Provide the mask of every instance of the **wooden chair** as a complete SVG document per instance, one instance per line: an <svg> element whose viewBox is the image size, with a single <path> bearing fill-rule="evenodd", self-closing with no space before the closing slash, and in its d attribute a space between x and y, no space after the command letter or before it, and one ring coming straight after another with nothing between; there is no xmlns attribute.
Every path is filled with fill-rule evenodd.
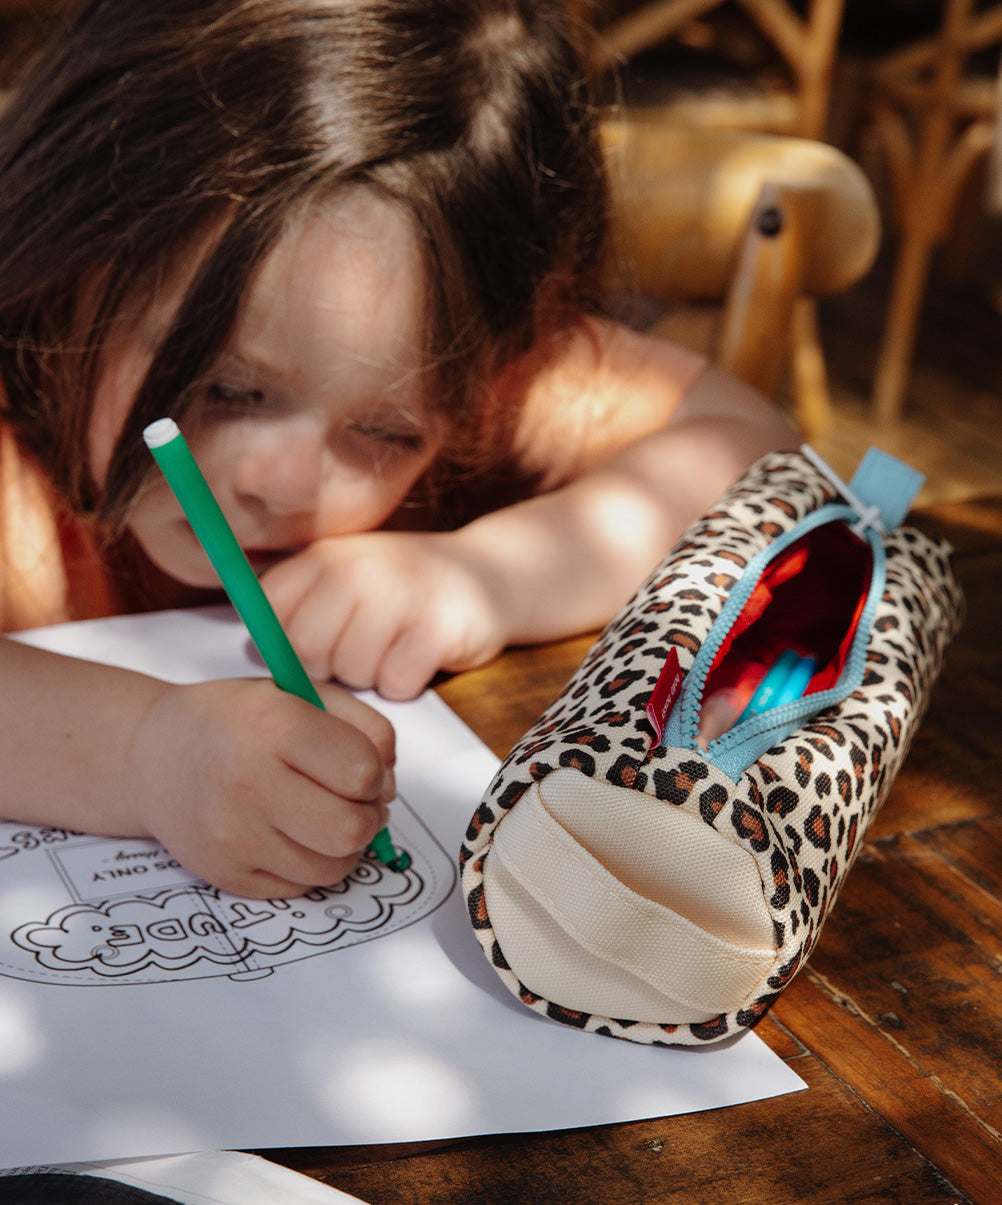
<svg viewBox="0 0 1002 1205"><path fill-rule="evenodd" d="M759 129L817 139L824 138L829 111L835 54L845 0L809 0L804 16L786 0L736 0L737 5L767 42L771 43L789 70L792 83L785 98L775 96L750 103L747 97L724 98L709 106L704 100L677 106L659 106L662 118L674 118L689 124L709 124L728 128ZM642 51L679 36L690 23L720 8L724 0L652 0L615 6L626 11L604 23L601 0L592 0L593 20L597 27L598 48L592 65L600 72L610 70Z"/></svg>
<svg viewBox="0 0 1002 1205"><path fill-rule="evenodd" d="M818 255L817 241L828 237L810 214L817 212L821 193L828 188L858 214L861 241L846 262L870 266L879 229L864 181L844 158L833 152L824 171L813 176L803 188L797 177L796 153L785 157L779 179L766 177L766 159L779 155L778 147L759 142L754 153L762 156L762 175L747 169L746 180L756 179L756 190L769 189L760 201L760 209L779 208L784 222L781 237L763 235L752 222L742 256L742 281L756 280L755 298L738 313L738 297L746 295L747 282L727 303L719 353L733 359L732 368L772 391L780 375L780 363L791 362L795 406L802 425L817 435L828 425L831 408L819 330L816 297L846 285L797 286L797 260ZM824 137L828 124L835 57L845 0L809 0L803 15L787 0L737 0L735 5L784 62L790 78L784 92L698 94L648 106L631 104L625 110L631 117L694 130L763 132L816 140ZM642 51L681 36L697 19L713 20L724 0L612 0L618 16L603 20L603 0L577 0L590 5L598 45L592 64L600 74L619 68L628 76L630 59ZM780 336L764 328L760 336L760 366L752 373L748 347L742 349L736 331L771 310L759 304L768 262L778 292L794 294L769 319L782 323ZM819 153L802 149L801 163L809 176L820 164ZM746 196L745 218L755 201ZM806 250L801 245L805 238L813 245Z"/></svg>
<svg viewBox="0 0 1002 1205"><path fill-rule="evenodd" d="M860 168L835 148L809 140L727 131L695 131L622 117L604 121L603 136L612 184L613 253L608 267L609 291L652 297L667 309L685 299L714 299L722 302L722 318L710 353L718 364L769 395L776 394L786 372L791 373L794 411L807 438L818 438L829 421L824 363L816 329L797 330L805 315L804 303L848 288L868 270L876 254L880 228L875 197Z"/></svg>
<svg viewBox="0 0 1002 1205"><path fill-rule="evenodd" d="M998 82L994 76L968 70L974 53L1002 44L1002 3L975 9L975 0L945 0L941 25L937 32L889 54L873 66L868 107L870 141L881 153L889 169L893 212L899 240L875 378L872 405L874 420L884 424L897 420L903 407L932 254L936 246L951 238L966 188L997 142Z"/></svg>

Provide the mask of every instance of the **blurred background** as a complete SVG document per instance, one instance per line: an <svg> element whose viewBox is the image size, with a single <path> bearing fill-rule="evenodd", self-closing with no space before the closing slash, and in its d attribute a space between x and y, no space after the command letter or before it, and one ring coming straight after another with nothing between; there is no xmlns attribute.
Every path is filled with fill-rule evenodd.
<svg viewBox="0 0 1002 1205"><path fill-rule="evenodd" d="M1002 180L998 125L1002 0L566 0L588 33L592 68L606 115L606 145L613 182L615 240L609 270L610 302L630 321L702 350L776 397L797 417L810 441L846 476L871 442L901 456L928 475L920 502L956 501L1002 493ZM58 0L0 0L0 92L7 90L57 14Z"/></svg>
<svg viewBox="0 0 1002 1205"><path fill-rule="evenodd" d="M844 473L871 442L900 455L929 475L922 500L932 502L999 493L1002 482L1002 365L997 351L1002 333L1002 199L998 123L1002 4L988 0L665 0L587 0L577 5L598 33L597 66L605 102L646 118L702 131L741 129L817 139L844 152L864 172L879 210L879 236L874 261L850 286L817 299L818 337L827 389L828 416L807 424L812 442ZM706 339L707 316L689 304L677 308L669 332L683 342ZM793 407L789 372L774 391Z"/></svg>

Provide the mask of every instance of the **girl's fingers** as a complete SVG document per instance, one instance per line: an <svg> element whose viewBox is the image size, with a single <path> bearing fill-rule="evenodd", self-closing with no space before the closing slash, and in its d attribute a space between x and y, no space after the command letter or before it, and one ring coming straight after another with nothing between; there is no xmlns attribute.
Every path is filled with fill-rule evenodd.
<svg viewBox="0 0 1002 1205"><path fill-rule="evenodd" d="M386 795L388 763L393 758L393 737L391 725L359 700L328 695L326 686L320 699L330 699L332 707L348 714L348 719L334 711L321 711L311 704L291 696L284 696L286 706L295 710L286 712L275 750L284 766L323 789L329 803L336 802L329 797L363 803L376 803ZM278 806L289 807L289 798L281 798L271 805L266 801L263 805L268 814L275 814ZM362 723L369 727L373 737L361 728Z"/></svg>
<svg viewBox="0 0 1002 1205"><path fill-rule="evenodd" d="M319 861L352 858L364 850L378 831L387 824L390 809L386 803L361 803L333 800L325 792L322 798L318 792L315 798L286 808L275 817L276 836L267 840L268 856L261 854L261 862L277 873L302 881L303 868L294 875L293 867L301 864L286 859L287 855L305 859L307 855ZM309 870L309 875L317 874L317 870ZM282 842L287 843L290 848L283 848Z"/></svg>
<svg viewBox="0 0 1002 1205"><path fill-rule="evenodd" d="M415 698L425 689L443 663L439 647L415 626L402 631L383 656L376 673L375 685L381 696L393 700L406 700Z"/></svg>
<svg viewBox="0 0 1002 1205"><path fill-rule="evenodd" d="M354 611L330 655L330 671L338 680L356 688L372 688L378 685L379 668L388 650L398 637L404 618L398 611L400 600L375 612Z"/></svg>
<svg viewBox="0 0 1002 1205"><path fill-rule="evenodd" d="M395 733L392 724L384 715L349 691L331 683L319 683L317 688L327 711L360 731L372 742L385 765L390 768L396 763Z"/></svg>
<svg viewBox="0 0 1002 1205"><path fill-rule="evenodd" d="M336 800L312 784L303 784L298 794L285 790L278 797L287 801L270 826L249 825L223 847L225 851L198 850L189 862L179 848L175 853L188 867L223 890L256 898L296 896L314 887L335 885L353 870L366 847L388 820L388 807L384 804L367 804Z"/></svg>
<svg viewBox="0 0 1002 1205"><path fill-rule="evenodd" d="M367 843L345 855L334 857L326 856L299 844L284 834L278 834L280 841L276 843L273 856L262 870L266 873L297 888L294 894L300 894L315 887L332 886L340 882L354 869L363 853Z"/></svg>
<svg viewBox="0 0 1002 1205"><path fill-rule="evenodd" d="M213 876L210 881L222 890L238 896L256 899L278 899L295 898L314 888L322 886L332 886L341 881L350 873L357 861L356 857L339 863L331 863L328 869L319 870L319 881L298 881L286 878L264 869L253 869L233 874L230 878L225 873Z"/></svg>

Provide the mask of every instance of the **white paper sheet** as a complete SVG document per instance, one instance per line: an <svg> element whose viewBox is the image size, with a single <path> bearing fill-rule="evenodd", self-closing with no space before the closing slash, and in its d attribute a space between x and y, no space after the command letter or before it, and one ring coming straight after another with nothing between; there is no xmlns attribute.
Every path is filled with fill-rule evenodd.
<svg viewBox="0 0 1002 1205"><path fill-rule="evenodd" d="M270 903L226 896L193 879L153 842L97 838L3 822L0 832L0 1166L123 1158L212 1149L413 1141L485 1133L576 1127L720 1107L800 1089L804 1083L753 1034L707 1049L655 1049L583 1034L530 1013L505 990L478 948L458 889L455 859L463 832L498 761L436 695L430 693L410 704L373 700L397 727L399 800L394 804L390 831L415 861L403 875L366 861L347 890L318 890L299 900ZM227 608L91 621L24 634L34 644L183 681L265 673L241 625Z"/></svg>
<svg viewBox="0 0 1002 1205"><path fill-rule="evenodd" d="M230 1151L216 1151L116 1162L99 1162L38 1166L0 1170L0 1201L5 1199L3 1176L57 1174L76 1177L84 1176L123 1185L168 1199L178 1205L365 1205L358 1198L252 1154Z"/></svg>

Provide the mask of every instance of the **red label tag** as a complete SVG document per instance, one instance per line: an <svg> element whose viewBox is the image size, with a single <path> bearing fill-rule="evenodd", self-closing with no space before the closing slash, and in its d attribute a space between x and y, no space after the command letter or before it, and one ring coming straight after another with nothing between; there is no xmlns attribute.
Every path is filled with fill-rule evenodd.
<svg viewBox="0 0 1002 1205"><path fill-rule="evenodd" d="M661 743L667 718L680 692L683 679L676 648L671 648L661 672L645 709L647 717L656 735L656 745Z"/></svg>

